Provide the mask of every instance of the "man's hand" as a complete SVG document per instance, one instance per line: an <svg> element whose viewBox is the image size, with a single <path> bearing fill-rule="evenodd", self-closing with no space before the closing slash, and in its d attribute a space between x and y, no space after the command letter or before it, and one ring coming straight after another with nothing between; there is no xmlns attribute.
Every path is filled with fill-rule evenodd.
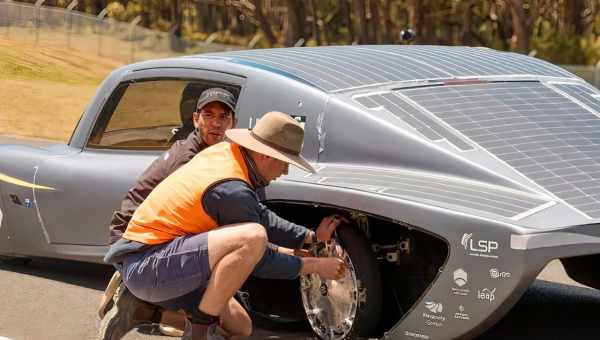
<svg viewBox="0 0 600 340"><path fill-rule="evenodd" d="M346 270L346 266L345 262L341 259L337 257L322 257L318 258L314 257L302 257L303 265L300 274L306 274L315 273L319 275L322 279L338 280L344 276Z"/></svg>
<svg viewBox="0 0 600 340"><path fill-rule="evenodd" d="M343 222L346 223L350 223L346 218L339 215L331 215L324 218L321 222L316 231L316 236L318 241L325 242L331 240L331 237L336 228Z"/></svg>
<svg viewBox="0 0 600 340"><path fill-rule="evenodd" d="M319 261L317 273L320 277L324 279L337 280L343 277L346 270L346 266L343 260L339 258L335 257L328 257L326 258L318 258Z"/></svg>

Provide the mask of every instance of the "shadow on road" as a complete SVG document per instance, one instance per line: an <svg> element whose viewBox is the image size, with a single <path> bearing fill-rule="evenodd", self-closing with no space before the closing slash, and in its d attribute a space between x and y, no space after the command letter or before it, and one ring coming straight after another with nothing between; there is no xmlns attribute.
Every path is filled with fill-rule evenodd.
<svg viewBox="0 0 600 340"><path fill-rule="evenodd" d="M42 258L36 258L27 265L11 265L0 262L0 271L9 271L17 273L39 277L96 290L103 291L108 283L114 271L112 266L74 261Z"/></svg>

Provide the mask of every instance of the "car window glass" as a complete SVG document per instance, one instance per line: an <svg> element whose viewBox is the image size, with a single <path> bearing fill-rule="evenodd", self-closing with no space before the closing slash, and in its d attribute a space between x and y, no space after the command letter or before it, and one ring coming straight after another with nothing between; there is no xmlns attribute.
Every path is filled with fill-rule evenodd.
<svg viewBox="0 0 600 340"><path fill-rule="evenodd" d="M118 149L166 149L176 140L185 138L193 130L192 113L195 108L195 104L201 92L208 88L218 86L230 90L237 98L239 87L210 82L183 80L167 80L163 79L143 81L121 84L107 102L92 132L87 146L91 148Z"/></svg>

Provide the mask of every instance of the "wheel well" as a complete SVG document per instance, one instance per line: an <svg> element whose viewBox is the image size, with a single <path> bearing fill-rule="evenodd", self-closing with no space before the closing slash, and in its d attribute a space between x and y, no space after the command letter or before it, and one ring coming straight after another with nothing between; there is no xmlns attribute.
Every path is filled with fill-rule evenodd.
<svg viewBox="0 0 600 340"><path fill-rule="evenodd" d="M448 245L444 240L415 226L399 221L393 221L389 219L349 209L313 203L272 201L265 204L281 217L293 222L313 229L317 227L323 217L332 214L339 214L348 218L364 235L370 243L380 268L383 294L383 313L378 336L395 325L425 292L435 279L448 256Z"/></svg>

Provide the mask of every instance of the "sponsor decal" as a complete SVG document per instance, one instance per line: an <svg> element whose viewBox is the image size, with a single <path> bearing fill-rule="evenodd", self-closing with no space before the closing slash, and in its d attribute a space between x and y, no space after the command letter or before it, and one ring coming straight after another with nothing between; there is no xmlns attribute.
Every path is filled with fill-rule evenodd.
<svg viewBox="0 0 600 340"><path fill-rule="evenodd" d="M487 288L482 288L484 289L478 290L477 294L477 298L480 300L492 302L495 300L495 296L496 288L491 289Z"/></svg>
<svg viewBox="0 0 600 340"><path fill-rule="evenodd" d="M490 273L490 277L494 279L500 279L509 278L511 277L511 273L509 272L505 272L501 271L496 268L491 268L489 272Z"/></svg>
<svg viewBox="0 0 600 340"><path fill-rule="evenodd" d="M461 239L461 244L468 253L468 255L472 256L492 258L498 258L497 252L499 248L499 244L497 241L489 240L473 240L473 233L464 233Z"/></svg>
<svg viewBox="0 0 600 340"><path fill-rule="evenodd" d="M404 332L405 336L406 336L414 338L427 340L430 339L430 336L423 334L411 331L406 331Z"/></svg>
<svg viewBox="0 0 600 340"><path fill-rule="evenodd" d="M455 285L459 288L453 287L452 288L452 293L455 295L459 295L464 296L468 295L469 291L469 289L463 288L462 287L466 285L468 282L468 275L467 273L464 269L460 268L453 272L453 278Z"/></svg>
<svg viewBox="0 0 600 340"><path fill-rule="evenodd" d="M443 304L441 303L433 302L429 301L425 303L425 307L433 313L439 314L440 313L443 311Z"/></svg>
<svg viewBox="0 0 600 340"><path fill-rule="evenodd" d="M425 320L425 324L429 326L436 327L442 327L446 319L445 316L441 315L443 311L443 304L439 302L427 301L424 307L432 313L423 312L422 315Z"/></svg>
<svg viewBox="0 0 600 340"><path fill-rule="evenodd" d="M466 320L466 321L470 320L470 317L468 313L465 313L465 307L462 305L460 305L457 312L454 313L454 319L462 320Z"/></svg>

